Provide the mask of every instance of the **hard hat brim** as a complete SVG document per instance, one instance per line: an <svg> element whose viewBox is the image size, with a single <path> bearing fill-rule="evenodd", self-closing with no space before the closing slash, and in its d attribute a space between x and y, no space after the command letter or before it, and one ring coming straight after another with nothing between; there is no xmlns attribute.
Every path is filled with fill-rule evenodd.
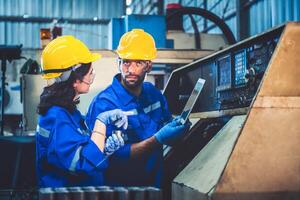
<svg viewBox="0 0 300 200"><path fill-rule="evenodd" d="M83 59L80 63L86 64L89 63L96 61L101 58L101 54L97 53L91 53L91 55L88 59L84 60Z"/></svg>
<svg viewBox="0 0 300 200"><path fill-rule="evenodd" d="M93 62L101 58L102 57L101 54L97 53L92 53L91 60L90 62Z"/></svg>
<svg viewBox="0 0 300 200"><path fill-rule="evenodd" d="M61 76L62 73L49 73L45 74L42 74L42 78L47 79L57 78L57 77Z"/></svg>

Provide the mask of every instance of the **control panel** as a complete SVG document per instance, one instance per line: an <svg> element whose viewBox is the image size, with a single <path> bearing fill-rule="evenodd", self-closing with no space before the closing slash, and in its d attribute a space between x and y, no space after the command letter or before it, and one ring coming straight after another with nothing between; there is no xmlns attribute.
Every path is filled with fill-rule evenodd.
<svg viewBox="0 0 300 200"><path fill-rule="evenodd" d="M248 47L231 53L226 56L227 60L231 60L230 65L228 62L222 63L218 62L217 66L219 71L221 71L222 73L218 79L225 80L222 76L227 76L227 82L221 81L217 88L218 94L218 100L220 105L219 109L225 109L241 107L245 107L250 105L254 96L255 95L273 53L277 42L278 42L278 38L276 37L264 42L259 42L252 45ZM222 72L225 67L226 72Z"/></svg>
<svg viewBox="0 0 300 200"><path fill-rule="evenodd" d="M284 26L282 26L246 40L206 57L173 71L164 92L168 102L170 109L173 114L177 114L181 112L192 90L193 86L198 78L202 78L207 81L194 108L193 112L202 112L238 108L246 107L250 105L258 89L272 56L284 28Z"/></svg>

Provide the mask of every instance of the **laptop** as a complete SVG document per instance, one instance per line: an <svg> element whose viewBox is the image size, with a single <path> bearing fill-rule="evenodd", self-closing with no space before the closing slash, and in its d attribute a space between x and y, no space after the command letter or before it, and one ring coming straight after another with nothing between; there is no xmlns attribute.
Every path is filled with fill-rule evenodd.
<svg viewBox="0 0 300 200"><path fill-rule="evenodd" d="M180 122L183 124L185 124L188 119L191 112L202 90L205 83L205 80L201 78L199 78L195 85L193 90L182 112L180 116L181 116Z"/></svg>

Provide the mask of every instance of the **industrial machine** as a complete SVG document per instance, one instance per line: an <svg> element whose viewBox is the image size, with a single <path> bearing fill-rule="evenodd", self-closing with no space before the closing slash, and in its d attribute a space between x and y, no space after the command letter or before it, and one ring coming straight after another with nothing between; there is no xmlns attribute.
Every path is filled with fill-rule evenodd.
<svg viewBox="0 0 300 200"><path fill-rule="evenodd" d="M299 64L300 42L300 23L289 23L253 37L213 54L184 66L172 72L164 92L167 99L171 112L176 115L180 114L198 78L206 79L205 85L193 110L190 119L193 125L183 140L172 148L165 148L165 191L172 190L172 199L298 199L300 195L299 166L300 160L299 134L300 106L300 87L298 81L300 74Z"/></svg>

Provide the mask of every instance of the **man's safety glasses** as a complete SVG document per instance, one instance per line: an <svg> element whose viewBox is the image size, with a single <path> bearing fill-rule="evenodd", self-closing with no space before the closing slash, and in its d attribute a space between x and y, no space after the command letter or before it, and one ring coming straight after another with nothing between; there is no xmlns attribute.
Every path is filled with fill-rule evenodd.
<svg viewBox="0 0 300 200"><path fill-rule="evenodd" d="M134 63L136 64L134 65L138 68L143 68L147 66L147 63L150 61L140 60L131 60L123 59L119 59L120 64L125 67L128 68Z"/></svg>

